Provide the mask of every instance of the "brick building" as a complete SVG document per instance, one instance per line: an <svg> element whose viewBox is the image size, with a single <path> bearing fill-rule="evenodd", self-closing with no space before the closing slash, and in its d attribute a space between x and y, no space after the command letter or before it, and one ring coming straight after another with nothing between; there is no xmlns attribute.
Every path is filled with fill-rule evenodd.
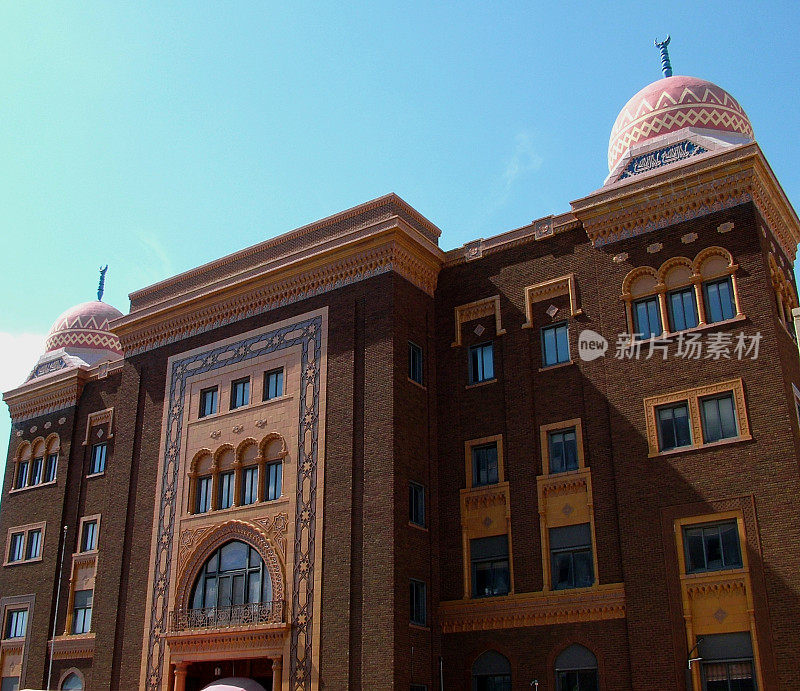
<svg viewBox="0 0 800 691"><path fill-rule="evenodd" d="M623 108L612 132L606 183L559 215L444 253L436 227L395 195L388 195L132 293L126 315L98 300L67 310L53 325L46 351L25 384L5 394L14 424L2 494L0 592L2 691L26 687L197 691L224 678L240 689L686 689L800 689L800 465L800 369L792 311L798 306L793 271L800 222L755 141L748 117L728 93L705 80L669 75L642 90Z"/></svg>

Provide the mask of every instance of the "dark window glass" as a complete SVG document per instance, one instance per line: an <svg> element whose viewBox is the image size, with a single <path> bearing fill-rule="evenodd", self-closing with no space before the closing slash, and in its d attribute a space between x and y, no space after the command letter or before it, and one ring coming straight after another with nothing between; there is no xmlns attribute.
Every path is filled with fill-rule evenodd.
<svg viewBox="0 0 800 691"><path fill-rule="evenodd" d="M22 609L18 610L8 610L6 617L5 638L20 638L25 636L28 612L27 609Z"/></svg>
<svg viewBox="0 0 800 691"><path fill-rule="evenodd" d="M587 587L592 585L594 581L590 525L586 523L577 525L549 529L551 560L551 568L552 586L554 590L573 588Z"/></svg>
<svg viewBox="0 0 800 691"><path fill-rule="evenodd" d="M732 282L730 277L717 280L705 282L703 286L705 305L706 319L708 323L713 323L731 319L736 316L736 311L732 286Z"/></svg>
<svg viewBox="0 0 800 691"><path fill-rule="evenodd" d="M79 634L87 633L91 630L91 625L93 598L93 590L79 590L74 592L73 601L73 619L72 634Z"/></svg>
<svg viewBox="0 0 800 691"><path fill-rule="evenodd" d="M15 533L11 535L9 549L8 562L15 562L23 560L24 551L25 533Z"/></svg>
<svg viewBox="0 0 800 691"><path fill-rule="evenodd" d="M264 381L263 400L268 400L282 396L284 392L284 373L282 368L265 372L264 377Z"/></svg>
<svg viewBox="0 0 800 691"><path fill-rule="evenodd" d="M409 482L409 498L410 522L421 527L425 527L425 490L423 486L414 482Z"/></svg>
<svg viewBox="0 0 800 691"><path fill-rule="evenodd" d="M425 582L412 579L410 582L410 619L411 623L421 626L426 626L427 622L426 587Z"/></svg>
<svg viewBox="0 0 800 691"><path fill-rule="evenodd" d="M660 450L664 451L691 445L691 436L688 409L688 405L685 401L678 404L660 407L656 409Z"/></svg>
<svg viewBox="0 0 800 691"><path fill-rule="evenodd" d="M660 336L662 332L662 327L660 314L659 301L658 297L654 296L634 301L633 306L634 331L640 339L648 339L655 336Z"/></svg>
<svg viewBox="0 0 800 691"><path fill-rule="evenodd" d="M27 560L36 559L41 555L41 541L42 533L40 529L36 529L28 531L26 553L25 557Z"/></svg>
<svg viewBox="0 0 800 691"><path fill-rule="evenodd" d="M231 394L230 409L234 409L249 404L249 390L250 382L249 378L245 378L231 382Z"/></svg>
<svg viewBox="0 0 800 691"><path fill-rule="evenodd" d="M497 444L493 442L494 443L472 447L472 467L473 473L472 486L478 486L499 483L498 470L498 465Z"/></svg>
<svg viewBox="0 0 800 691"><path fill-rule="evenodd" d="M409 379L419 384L423 384L423 355L421 347L412 342L408 341L408 348L409 370L408 375Z"/></svg>
<svg viewBox="0 0 800 691"><path fill-rule="evenodd" d="M756 685L752 659L745 660L710 662L703 662L701 668L704 691L750 691L756 689Z"/></svg>
<svg viewBox="0 0 800 691"><path fill-rule="evenodd" d="M14 485L15 489L19 489L25 487L28 483L28 479L29 461L20 461L17 466L17 472L16 481Z"/></svg>
<svg viewBox="0 0 800 691"><path fill-rule="evenodd" d="M218 503L218 509L224 509L233 506L235 481L235 473L232 471L219 474Z"/></svg>
<svg viewBox="0 0 800 691"><path fill-rule="evenodd" d="M258 466L245 467L242 472L241 505L247 505L252 504L258 501Z"/></svg>
<svg viewBox="0 0 800 691"><path fill-rule="evenodd" d="M3 677L0 681L0 691L19 691L19 677Z"/></svg>
<svg viewBox="0 0 800 691"><path fill-rule="evenodd" d="M30 485L36 485L42 483L44 461L43 457L38 457L33 459L31 470L31 474Z"/></svg>
<svg viewBox="0 0 800 691"><path fill-rule="evenodd" d="M493 343L486 343L470 347L469 352L469 384L476 383L494 379L493 350Z"/></svg>
<svg viewBox="0 0 800 691"><path fill-rule="evenodd" d="M204 417L216 413L218 410L218 387L213 387L202 390L200 394L200 404L199 417Z"/></svg>
<svg viewBox="0 0 800 691"><path fill-rule="evenodd" d="M232 541L227 543L213 553L200 573L193 587L191 600L193 609L214 608L226 608L246 604L268 602L272 600L271 580L267 568L257 551L242 541Z"/></svg>
<svg viewBox="0 0 800 691"><path fill-rule="evenodd" d="M510 589L510 577L508 553L508 539L506 535L474 539L470 540L470 551L472 586L472 596L476 598L506 595Z"/></svg>
<svg viewBox="0 0 800 691"><path fill-rule="evenodd" d="M711 443L722 439L738 437L738 433L733 398L732 394L725 395L701 400L701 405L704 442Z"/></svg>
<svg viewBox="0 0 800 691"><path fill-rule="evenodd" d="M411 684L410 687L410 691L427 691L428 688L426 684Z"/></svg>
<svg viewBox="0 0 800 691"><path fill-rule="evenodd" d="M211 484L212 480L211 476L197 478L196 499L196 504L195 513L203 513L208 512L211 508L211 501L212 489Z"/></svg>
<svg viewBox="0 0 800 691"><path fill-rule="evenodd" d="M570 361L568 333L568 326L565 322L545 327L541 329L541 335L543 359L543 366L547 367L556 364L564 363Z"/></svg>
<svg viewBox="0 0 800 691"><path fill-rule="evenodd" d="M576 433L576 427L548 433L550 473L556 473L578 469L578 463Z"/></svg>
<svg viewBox="0 0 800 691"><path fill-rule="evenodd" d="M46 468L45 473L44 482L50 482L55 481L57 472L58 458L58 454L54 453L47 456Z"/></svg>
<svg viewBox="0 0 800 691"><path fill-rule="evenodd" d="M671 332L680 331L696 327L698 324L698 316L695 291L694 287L689 287L667 293L667 301Z"/></svg>
<svg viewBox="0 0 800 691"><path fill-rule="evenodd" d="M598 691L598 679L596 670L572 670L568 671L557 671L557 691Z"/></svg>
<svg viewBox="0 0 800 691"><path fill-rule="evenodd" d="M81 545L81 551L84 552L95 550L97 545L97 523L96 519L91 521L84 521L82 530Z"/></svg>
<svg viewBox="0 0 800 691"><path fill-rule="evenodd" d="M686 573L721 570L731 568L737 568L742 566L742 560L737 526L736 521L728 521L709 525L688 527L684 528L684 541L686 557Z"/></svg>
<svg viewBox="0 0 800 691"><path fill-rule="evenodd" d="M64 680L61 685L61 691L83 691L83 684L79 676L74 673L70 673Z"/></svg>
<svg viewBox="0 0 800 691"><path fill-rule="evenodd" d="M107 448L107 444L105 443L96 444L92 446L90 465L90 474L96 474L103 473L106 466Z"/></svg>
<svg viewBox="0 0 800 691"><path fill-rule="evenodd" d="M282 462L279 461L266 464L265 469L265 500L274 500L280 498L282 490Z"/></svg>

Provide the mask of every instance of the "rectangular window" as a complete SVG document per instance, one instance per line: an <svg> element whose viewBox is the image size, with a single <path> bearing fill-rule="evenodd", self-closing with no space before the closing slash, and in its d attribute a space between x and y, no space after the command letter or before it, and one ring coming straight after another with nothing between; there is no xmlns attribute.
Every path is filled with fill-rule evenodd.
<svg viewBox="0 0 800 691"><path fill-rule="evenodd" d="M74 592L73 601L73 619L72 634L81 634L88 633L91 628L92 609L93 599L93 590L79 590Z"/></svg>
<svg viewBox="0 0 800 691"><path fill-rule="evenodd" d="M96 444L92 446L90 465L90 474L96 474L103 473L106 467L107 445L104 441L104 443Z"/></svg>
<svg viewBox="0 0 800 691"><path fill-rule="evenodd" d="M199 417L203 417L217 413L218 409L218 387L214 386L200 391L200 404Z"/></svg>
<svg viewBox="0 0 800 691"><path fill-rule="evenodd" d="M688 407L687 402L681 402L675 405L663 406L656 409L656 415L658 426L659 449L663 451L692 445Z"/></svg>
<svg viewBox="0 0 800 691"><path fill-rule="evenodd" d="M425 487L415 482L409 482L409 498L410 522L421 527L425 527Z"/></svg>
<svg viewBox="0 0 800 691"><path fill-rule="evenodd" d="M27 623L28 609L20 609L18 610L8 610L6 615L5 638L20 638L25 636Z"/></svg>
<svg viewBox="0 0 800 691"><path fill-rule="evenodd" d="M25 532L11 534L8 558L8 563L22 561L24 557Z"/></svg>
<svg viewBox="0 0 800 691"><path fill-rule="evenodd" d="M26 560L38 559L41 554L42 533L41 529L35 529L29 531L27 535L27 544L25 556Z"/></svg>
<svg viewBox="0 0 800 691"><path fill-rule="evenodd" d="M282 489L282 461L265 464L265 499L269 501L280 498Z"/></svg>
<svg viewBox="0 0 800 691"><path fill-rule="evenodd" d="M250 382L249 378L245 378L231 382L231 394L230 409L232 410L247 405L249 402L249 390Z"/></svg>
<svg viewBox="0 0 800 691"><path fill-rule="evenodd" d="M734 403L732 392L721 396L701 399L701 404L703 435L705 443L711 443L728 438L734 438L738 436Z"/></svg>
<svg viewBox="0 0 800 691"><path fill-rule="evenodd" d="M58 453L50 454L47 457L44 482L51 482L55 481L57 473L58 457Z"/></svg>
<svg viewBox="0 0 800 691"><path fill-rule="evenodd" d="M472 455L472 487L499 483L497 445L495 441L489 444L472 447L471 451Z"/></svg>
<svg viewBox="0 0 800 691"><path fill-rule="evenodd" d="M725 278L703 283L703 290L705 302L706 321L709 323L714 323L730 319L736 316L736 310L732 285L731 276Z"/></svg>
<svg viewBox="0 0 800 691"><path fill-rule="evenodd" d="M38 457L33 459L31 470L31 478L30 485L37 485L42 482L44 461L43 457Z"/></svg>
<svg viewBox="0 0 800 691"><path fill-rule="evenodd" d="M548 436L550 473L557 473L579 469L576 434L576 428L572 428L549 432Z"/></svg>
<svg viewBox="0 0 800 691"><path fill-rule="evenodd" d="M428 688L426 684L411 684L410 687L410 691L427 691Z"/></svg>
<svg viewBox="0 0 800 691"><path fill-rule="evenodd" d="M410 620L412 624L423 626L427 625L426 583L422 581L410 579Z"/></svg>
<svg viewBox="0 0 800 691"><path fill-rule="evenodd" d="M211 507L211 501L212 489L211 484L212 480L211 476L197 478L196 497L196 513L204 513L210 511Z"/></svg>
<svg viewBox="0 0 800 691"><path fill-rule="evenodd" d="M28 485L28 479L29 461L20 461L17 466L17 472L16 481L14 485L14 489L20 489Z"/></svg>
<svg viewBox="0 0 800 691"><path fill-rule="evenodd" d="M510 589L510 578L507 534L491 537L474 539L470 540L470 551L472 590L472 597L476 598L506 595Z"/></svg>
<svg viewBox="0 0 800 691"><path fill-rule="evenodd" d="M233 506L235 481L235 473L231 471L219 474L219 484L218 509L224 509Z"/></svg>
<svg viewBox="0 0 800 691"><path fill-rule="evenodd" d="M409 379L421 385L423 384L423 355L422 348L409 340L408 345L409 370L408 375Z"/></svg>
<svg viewBox="0 0 800 691"><path fill-rule="evenodd" d="M19 691L19 677L3 677L0 681L0 691Z"/></svg>
<svg viewBox="0 0 800 691"><path fill-rule="evenodd" d="M743 567L737 524L734 520L700 526L684 527L684 544L686 560L686 573L692 573Z"/></svg>
<svg viewBox="0 0 800 691"><path fill-rule="evenodd" d="M284 392L284 373L283 368L267 371L264 375L264 381L263 400L265 401L282 396Z"/></svg>
<svg viewBox="0 0 800 691"><path fill-rule="evenodd" d="M698 315L695 290L693 286L668 293L667 298L668 311L671 331L676 332L696 327L698 324Z"/></svg>
<svg viewBox="0 0 800 691"><path fill-rule="evenodd" d="M258 466L243 468L242 474L241 505L249 505L258 501Z"/></svg>
<svg viewBox="0 0 800 691"><path fill-rule="evenodd" d="M81 552L86 552L95 550L97 546L97 520L91 520L89 521L84 521L82 525L82 531L80 549Z"/></svg>
<svg viewBox="0 0 800 691"><path fill-rule="evenodd" d="M566 322L541 328L541 335L543 359L543 366L546 367L567 362L570 360L568 333L568 324Z"/></svg>
<svg viewBox="0 0 800 691"><path fill-rule="evenodd" d="M470 364L469 375L469 384L477 383L494 379L493 348L493 342L473 346L469 348L469 360Z"/></svg>
<svg viewBox="0 0 800 691"><path fill-rule="evenodd" d="M633 308L634 332L638 338L643 340L662 335L662 328L658 296L654 296L634 301L632 308Z"/></svg>
<svg viewBox="0 0 800 691"><path fill-rule="evenodd" d="M710 691L751 691L757 688L752 642L748 632L736 632L738 633L706 634L699 640L697 656L701 659L701 667L702 689Z"/></svg>
<svg viewBox="0 0 800 691"><path fill-rule="evenodd" d="M549 529L552 586L553 590L587 587L591 586L594 582L590 523Z"/></svg>

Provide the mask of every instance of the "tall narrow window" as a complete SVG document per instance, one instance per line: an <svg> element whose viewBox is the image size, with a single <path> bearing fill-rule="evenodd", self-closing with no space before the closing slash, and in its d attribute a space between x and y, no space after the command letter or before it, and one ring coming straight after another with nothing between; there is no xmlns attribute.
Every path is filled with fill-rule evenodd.
<svg viewBox="0 0 800 691"><path fill-rule="evenodd" d="M86 552L95 550L97 546L97 521L95 520L83 521L82 528L81 543L80 547L82 552Z"/></svg>
<svg viewBox="0 0 800 691"><path fill-rule="evenodd" d="M218 387L214 386L200 391L200 404L199 417L203 417L214 414L218 411Z"/></svg>
<svg viewBox="0 0 800 691"><path fill-rule="evenodd" d="M258 498L258 466L245 467L242 472L241 505L248 505L257 502Z"/></svg>
<svg viewBox="0 0 800 691"><path fill-rule="evenodd" d="M698 324L698 317L696 299L694 287L688 287L668 293L667 298L669 318L671 331L676 332L696 327Z"/></svg>
<svg viewBox="0 0 800 691"><path fill-rule="evenodd" d="M106 467L107 447L106 442L92 445L92 449L90 463L90 474L96 474L103 473Z"/></svg>
<svg viewBox="0 0 800 691"><path fill-rule="evenodd" d="M409 340L408 345L409 371L408 376L411 380L419 384L423 385L423 355L422 348Z"/></svg>
<svg viewBox="0 0 800 691"><path fill-rule="evenodd" d="M219 474L219 482L218 509L224 509L228 508L233 505L235 481L235 473L232 471Z"/></svg>
<svg viewBox="0 0 800 691"><path fill-rule="evenodd" d="M640 339L647 339L661 335L662 329L658 297L654 296L634 301L633 308L634 331Z"/></svg>
<svg viewBox="0 0 800 691"><path fill-rule="evenodd" d="M269 371L264 374L264 384L263 399L264 401L280 397L284 392L284 373L283 368L273 370Z"/></svg>
<svg viewBox="0 0 800 691"><path fill-rule="evenodd" d="M91 628L92 609L93 599L93 589L75 591L73 598L73 619L72 634L81 634L88 633Z"/></svg>
<svg viewBox="0 0 800 691"><path fill-rule="evenodd" d="M265 469L265 500L274 500L280 498L282 487L282 462L279 461L266 464Z"/></svg>
<svg viewBox="0 0 800 691"><path fill-rule="evenodd" d="M43 469L44 461L43 457L38 457L33 459L31 469L31 476L30 485L37 485L42 482L43 474Z"/></svg>
<svg viewBox="0 0 800 691"><path fill-rule="evenodd" d="M480 486L499 483L497 443L495 442L488 444L472 447L472 486Z"/></svg>
<svg viewBox="0 0 800 691"><path fill-rule="evenodd" d="M550 432L548 435L550 473L556 473L574 470L578 470L578 460L576 434L576 428L572 428Z"/></svg>
<svg viewBox="0 0 800 691"><path fill-rule="evenodd" d="M708 323L714 323L730 319L736 316L736 310L731 277L728 276L722 279L704 282L703 289L705 304L706 319Z"/></svg>
<svg viewBox="0 0 800 691"><path fill-rule="evenodd" d="M231 387L231 394L230 409L235 409L247 405L249 402L249 390L250 382L249 378L243 378L232 382Z"/></svg>
<svg viewBox="0 0 800 691"><path fill-rule="evenodd" d="M427 610L426 583L422 581L410 579L410 620L412 624L423 626L427 626Z"/></svg>
<svg viewBox="0 0 800 691"><path fill-rule="evenodd" d="M592 555L590 523L549 529L552 587L556 590L591 586L594 581Z"/></svg>
<svg viewBox="0 0 800 691"><path fill-rule="evenodd" d="M211 507L212 487L211 485L212 481L211 475L197 478L195 513L204 513L210 511Z"/></svg>
<svg viewBox="0 0 800 691"><path fill-rule="evenodd" d="M20 489L27 486L28 482L29 461L22 461L17 464L17 472L14 487L16 489Z"/></svg>
<svg viewBox="0 0 800 691"><path fill-rule="evenodd" d="M541 335L543 359L543 366L546 367L567 362L569 362L570 358L568 332L568 325L565 323L555 324L541 329Z"/></svg>
<svg viewBox="0 0 800 691"><path fill-rule="evenodd" d="M727 521L719 523L701 526L684 527L684 543L686 559L686 573L693 573L722 570L732 568L738 568L742 566L742 558L736 521Z"/></svg>
<svg viewBox="0 0 800 691"><path fill-rule="evenodd" d="M47 458L45 472L44 482L51 482L55 481L57 473L58 457L58 453L48 454Z"/></svg>
<svg viewBox="0 0 800 691"><path fill-rule="evenodd" d="M13 533L10 539L8 559L8 563L22 561L24 557L24 551L25 535L24 531L19 533Z"/></svg>
<svg viewBox="0 0 800 691"><path fill-rule="evenodd" d="M663 406L656 409L658 427L659 447L661 451L665 451L691 445L691 435L688 409L688 405L685 401L674 405Z"/></svg>
<svg viewBox="0 0 800 691"><path fill-rule="evenodd" d="M510 578L507 535L474 539L470 540L470 552L472 587L472 598L489 597L507 595L510 589Z"/></svg>
<svg viewBox="0 0 800 691"><path fill-rule="evenodd" d="M738 436L734 403L732 393L721 396L701 399L702 420L704 441L710 443Z"/></svg>
<svg viewBox="0 0 800 691"><path fill-rule="evenodd" d="M469 372L469 383L471 384L491 380L495 378L494 372L493 353L493 343L490 342L470 347L469 352L470 369Z"/></svg>
<svg viewBox="0 0 800 691"><path fill-rule="evenodd" d="M28 609L20 609L18 610L8 610L6 616L6 622L4 634L4 638L20 638L25 636L26 632Z"/></svg>
<svg viewBox="0 0 800 691"><path fill-rule="evenodd" d="M409 505L410 515L409 519L412 524L425 528L425 488L420 484L413 482L409 482Z"/></svg>
<svg viewBox="0 0 800 691"><path fill-rule="evenodd" d="M41 529L35 529L29 531L27 535L27 543L25 556L26 560L38 559L41 555L42 537L42 533Z"/></svg>

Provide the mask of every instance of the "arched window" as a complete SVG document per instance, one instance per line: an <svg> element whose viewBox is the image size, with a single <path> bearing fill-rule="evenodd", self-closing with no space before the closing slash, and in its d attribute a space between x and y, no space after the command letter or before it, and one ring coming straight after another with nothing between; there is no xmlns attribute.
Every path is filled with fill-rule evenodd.
<svg viewBox="0 0 800 691"><path fill-rule="evenodd" d="M495 650L488 650L479 656L472 665L472 691L511 691L511 667L507 658Z"/></svg>
<svg viewBox="0 0 800 691"><path fill-rule="evenodd" d="M67 675L62 682L60 688L63 691L83 691L84 687L83 682L79 675L73 672Z"/></svg>
<svg viewBox="0 0 800 691"><path fill-rule="evenodd" d="M597 660L593 653L583 646L574 643L559 654L555 662L556 686L557 691L598 691Z"/></svg>
<svg viewBox="0 0 800 691"><path fill-rule="evenodd" d="M191 609L228 608L272 601L272 583L266 565L256 549L241 541L235 540L225 544L214 552L205 563L194 585L191 597Z"/></svg>

